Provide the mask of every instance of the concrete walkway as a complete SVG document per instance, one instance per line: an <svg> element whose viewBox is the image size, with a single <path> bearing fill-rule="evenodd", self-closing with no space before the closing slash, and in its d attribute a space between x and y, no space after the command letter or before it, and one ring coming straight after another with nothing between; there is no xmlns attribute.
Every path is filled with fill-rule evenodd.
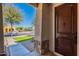
<svg viewBox="0 0 79 59"><path fill-rule="evenodd" d="M32 40L24 41L23 42L15 42L15 39L12 39L16 37L6 37L4 38L5 39L5 44L7 48L7 54L8 54L8 57L10 55L10 56L39 56L39 53L34 50L34 42L32 42ZM17 50L17 51L16 50ZM16 51L16 52L15 52ZM29 52L28 52L29 51Z"/></svg>
<svg viewBox="0 0 79 59"><path fill-rule="evenodd" d="M5 45L7 47L7 54L8 56L10 55L10 56L39 56L39 53L35 51L35 49L34 49L34 42L32 40L24 41L23 42L15 42L15 39L14 39L15 37L21 37L21 36L25 36L25 35L21 35L21 36L4 37L4 40L5 40ZM17 50L17 51L16 50ZM16 51L16 52L15 52Z"/></svg>
<svg viewBox="0 0 79 59"><path fill-rule="evenodd" d="M32 51L30 51L22 45L21 44L18 44L10 46L8 48L10 52L10 54L8 55L13 56L39 56L39 53L35 51L35 50L31 52Z"/></svg>

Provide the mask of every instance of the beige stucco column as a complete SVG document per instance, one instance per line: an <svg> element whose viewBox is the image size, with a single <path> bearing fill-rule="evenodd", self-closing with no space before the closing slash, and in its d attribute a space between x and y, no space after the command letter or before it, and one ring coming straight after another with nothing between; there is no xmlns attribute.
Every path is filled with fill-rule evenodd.
<svg viewBox="0 0 79 59"><path fill-rule="evenodd" d="M42 4L40 3L37 8L36 18L35 31L35 42L36 40L35 44L36 42L35 46L37 51L41 54L41 34L42 22Z"/></svg>

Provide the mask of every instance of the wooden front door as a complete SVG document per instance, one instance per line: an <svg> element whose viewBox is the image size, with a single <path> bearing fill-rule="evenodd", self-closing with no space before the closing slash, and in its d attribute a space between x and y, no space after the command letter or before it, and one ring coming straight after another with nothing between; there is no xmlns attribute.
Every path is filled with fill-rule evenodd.
<svg viewBox="0 0 79 59"><path fill-rule="evenodd" d="M72 56L77 55L77 4L63 4L55 8L55 51L63 55L68 56Z"/></svg>

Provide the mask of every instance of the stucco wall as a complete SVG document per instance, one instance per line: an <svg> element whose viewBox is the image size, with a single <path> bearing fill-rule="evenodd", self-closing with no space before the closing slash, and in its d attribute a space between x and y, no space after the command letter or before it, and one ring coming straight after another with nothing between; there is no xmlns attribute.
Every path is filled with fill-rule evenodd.
<svg viewBox="0 0 79 59"><path fill-rule="evenodd" d="M48 48L50 45L49 46L50 42L48 41L52 40L52 26L51 28L52 24L52 4L48 3L44 3L46 4L43 4L42 13L42 30L41 34L42 46L42 50L43 52L42 53L48 50L50 49Z"/></svg>

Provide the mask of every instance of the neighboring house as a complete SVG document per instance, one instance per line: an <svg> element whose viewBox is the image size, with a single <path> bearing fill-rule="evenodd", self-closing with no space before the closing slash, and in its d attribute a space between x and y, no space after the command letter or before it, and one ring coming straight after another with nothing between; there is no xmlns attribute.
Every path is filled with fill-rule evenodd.
<svg viewBox="0 0 79 59"><path fill-rule="evenodd" d="M8 25L5 25L3 29L4 29L4 33L8 33L14 30L16 30L16 28L14 27L10 28L12 27Z"/></svg>
<svg viewBox="0 0 79 59"><path fill-rule="evenodd" d="M16 31L17 30L19 32L23 32L25 30L23 28L21 29L22 28L16 29L15 25L14 27L13 25L12 29L10 25L4 25L4 29L3 27L4 31L4 33L8 33L12 31Z"/></svg>

